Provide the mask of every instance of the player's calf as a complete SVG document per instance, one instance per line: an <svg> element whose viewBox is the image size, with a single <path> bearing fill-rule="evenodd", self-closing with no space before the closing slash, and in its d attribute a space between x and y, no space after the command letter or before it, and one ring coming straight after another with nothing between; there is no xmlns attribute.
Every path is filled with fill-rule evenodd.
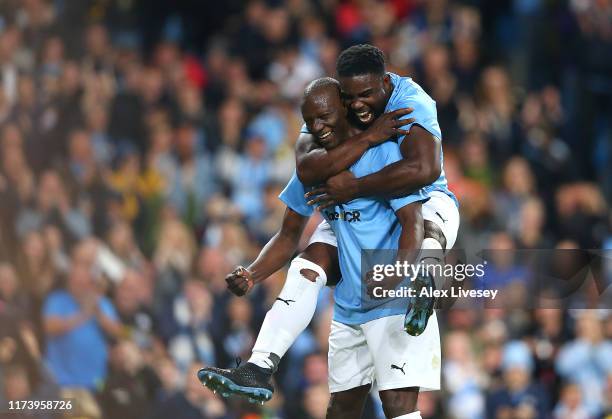
<svg viewBox="0 0 612 419"><path fill-rule="evenodd" d="M433 291L441 286L435 282L442 280L442 278L435 278L435 267L441 264L443 260L446 241L440 228L434 223L425 220L424 224L425 228L425 238L422 244L422 253L418 263L421 267L418 274L411 284L415 296L410 298L408 307L404 322L404 328L409 335L414 336L418 336L423 333L427 326L430 317L436 305L436 299L433 295Z"/></svg>
<svg viewBox="0 0 612 419"><path fill-rule="evenodd" d="M329 272L338 273L336 247L317 242L309 245L305 251L293 260L290 266L284 286L265 318L252 351L252 355L246 364L232 369L222 369L211 367L203 368L197 375L203 385L224 396L235 395L241 396L255 402L264 402L270 399L274 390L270 378L275 373L281 358L298 336L310 322L313 316L320 290L325 286Z"/></svg>

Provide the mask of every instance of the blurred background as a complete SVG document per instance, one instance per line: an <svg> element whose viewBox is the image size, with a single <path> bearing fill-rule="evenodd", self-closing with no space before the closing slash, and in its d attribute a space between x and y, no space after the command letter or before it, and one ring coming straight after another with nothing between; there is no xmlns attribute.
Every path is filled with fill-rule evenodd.
<svg viewBox="0 0 612 419"><path fill-rule="evenodd" d="M272 276L245 299L230 296L223 278L238 264L249 264L278 227L285 208L276 197L294 170L293 146L302 122L297 105L305 83L317 77L334 74L335 60L342 49L356 43L373 43L386 53L389 70L412 77L436 100L443 137L446 175L461 204L460 249L612 249L612 2L608 0L285 0L175 0L1 0L0 7L0 391L2 417L30 417L34 411L8 412L7 400L73 400L72 411L40 411L36 417L123 418L323 418L328 399L326 350L331 314L331 291L322 294L315 319L284 358L277 375L275 398L263 407L219 398L201 387L194 374L202 364L233 367L238 356L247 360L262 319L284 282L284 271ZM443 391L420 395L419 407L424 418L599 418L612 416L612 317L609 310L497 309L480 313L455 310L443 314ZM506 259L494 271L501 282L530 275L519 262ZM383 418L378 400L372 396L363 417ZM591 272L610 284L610 268ZM313 218L304 240L319 221Z"/></svg>

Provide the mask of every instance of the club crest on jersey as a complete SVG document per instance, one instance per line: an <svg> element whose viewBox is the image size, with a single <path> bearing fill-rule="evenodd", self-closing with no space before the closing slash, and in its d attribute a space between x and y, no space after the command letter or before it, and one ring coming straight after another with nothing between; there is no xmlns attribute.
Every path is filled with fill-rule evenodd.
<svg viewBox="0 0 612 419"><path fill-rule="evenodd" d="M339 220L349 222L355 222L360 221L360 211L344 211L337 212L339 211L324 211L324 217L329 221L334 221Z"/></svg>

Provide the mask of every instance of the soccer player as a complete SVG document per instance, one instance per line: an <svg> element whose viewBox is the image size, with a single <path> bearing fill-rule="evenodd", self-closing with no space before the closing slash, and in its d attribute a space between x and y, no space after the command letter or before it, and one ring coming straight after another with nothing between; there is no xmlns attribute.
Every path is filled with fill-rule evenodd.
<svg viewBox="0 0 612 419"><path fill-rule="evenodd" d="M342 279L335 289L334 321L330 338L330 390L335 393L349 391L351 398L351 407L338 398L330 406L330 417L355 417L360 414L374 374L378 383L384 408L390 418L414 411L418 390L407 393L402 390L405 384L435 389L439 387L439 336L435 319L419 337L413 337L402 331L405 305L389 305L387 300L364 308L362 300L361 250L370 248L411 250L420 249L423 237L423 225L421 215L421 203L428 199L421 189L407 196L395 199L377 198L359 199L340 209L342 215L333 213L328 214L330 226L338 236L339 257ZM357 130L347 124L346 109L341 105L338 85L333 79L325 78L314 82L307 88L302 108L303 115L309 129L326 147L333 148ZM270 388L244 386L237 382L256 381L257 369L253 367L240 372L207 368L200 370L199 377L205 384L222 392L247 395L255 400L271 396ZM402 158L395 142L387 142L368 150L362 159L350 168L358 176L364 176ZM295 175L280 196L294 212L286 212L283 229L289 218L295 218L295 209L304 213L296 222L302 226L291 230L299 233L291 235L297 240L306 219L313 211L306 203L303 186ZM405 362L412 357L417 358L431 353L437 347L437 363L432 369L421 362ZM285 296L279 298L282 304L296 301ZM293 298L303 295L303 290L294 290ZM295 308L284 315L289 317L296 313ZM303 278L301 285L309 284L307 278ZM402 253L397 256L403 258L411 253ZM286 285L281 294L285 294Z"/></svg>
<svg viewBox="0 0 612 419"><path fill-rule="evenodd" d="M442 138L434 102L419 85L409 78L386 72L384 54L375 46L363 44L351 47L343 51L338 58L336 68L345 106L349 109L349 113L352 123L365 129L389 113L404 108L413 109L410 117L413 122L396 134L403 159L375 173L357 178L347 169L359 159L373 145L366 135L347 141L332 149L324 149L309 133L302 133L296 145L297 174L305 186L325 185L309 192L310 204L317 205L322 209L363 197L393 197L405 195L424 186L431 198L423 207L425 235L423 246L422 262L429 265L440 263L446 250L452 248L455 241L459 224L458 202L448 187L443 167ZM416 336L425 329L433 299L415 299L405 318L405 329L409 333ZM419 276L416 281L416 289L433 285L431 276ZM318 228L323 231L330 231L324 221Z"/></svg>
<svg viewBox="0 0 612 419"><path fill-rule="evenodd" d="M306 130L301 134L296 151L299 175L306 184L315 184L332 176L323 187L314 191L323 195L313 201L325 207L331 202L347 202L357 196L377 195L386 196L401 195L423 186L429 185L431 199L422 206L425 231L424 248L443 250L453 248L459 221L456 199L447 188L442 165L441 136L433 100L412 80L386 72L382 53L374 47L362 45L345 50L338 59L337 65L346 104L351 108L352 124L369 125L368 129L333 148L322 147L317 138ZM304 322L299 313L288 321L280 312L284 305L278 301L268 313L249 362L245 366L231 371L240 376L241 370L255 364L270 374L274 369L286 349L277 347L276 338L280 331L284 341L291 335L293 341L304 328L291 328L293 322L306 326L310 320ZM387 129L399 138L403 159L367 176L356 178L350 172L342 172L380 140L375 134L381 123L387 123ZM241 269L228 276L228 283L234 293L242 293L253 285L248 270ZM323 222L312 237L310 246L336 242L328 222ZM406 317L405 327L416 334L424 329L423 310L411 310ZM414 108L411 120L393 121L390 116L403 106ZM304 306L316 306L316 298L309 302L305 302L312 294L299 294L299 302ZM324 141L333 134L333 127L324 124L321 134ZM265 381L262 376L249 373L254 388ZM301 277L288 275L285 287ZM406 129L399 128L404 121L414 123ZM426 301L425 308L427 313L431 303ZM386 108L387 114L378 116Z"/></svg>

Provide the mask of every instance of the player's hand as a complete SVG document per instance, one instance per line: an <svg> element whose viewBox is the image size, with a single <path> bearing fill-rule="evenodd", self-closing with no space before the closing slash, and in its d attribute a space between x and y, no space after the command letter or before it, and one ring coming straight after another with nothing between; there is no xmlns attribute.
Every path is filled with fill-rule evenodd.
<svg viewBox="0 0 612 419"><path fill-rule="evenodd" d="M251 273L245 268L239 265L236 269L226 276L225 280L227 284L230 291L237 296L243 296L249 292L254 285L253 279L251 277Z"/></svg>
<svg viewBox="0 0 612 419"><path fill-rule="evenodd" d="M414 122L415 118L399 119L413 112L413 108L402 108L394 111L388 112L378 117L366 131L368 135L368 141L372 147L392 139L408 134L409 131L401 128Z"/></svg>
<svg viewBox="0 0 612 419"><path fill-rule="evenodd" d="M351 201L357 197L358 190L357 179L350 171L346 170L326 180L325 186L318 187L305 194L305 197L308 201L308 205L317 205L318 209L322 209Z"/></svg>

